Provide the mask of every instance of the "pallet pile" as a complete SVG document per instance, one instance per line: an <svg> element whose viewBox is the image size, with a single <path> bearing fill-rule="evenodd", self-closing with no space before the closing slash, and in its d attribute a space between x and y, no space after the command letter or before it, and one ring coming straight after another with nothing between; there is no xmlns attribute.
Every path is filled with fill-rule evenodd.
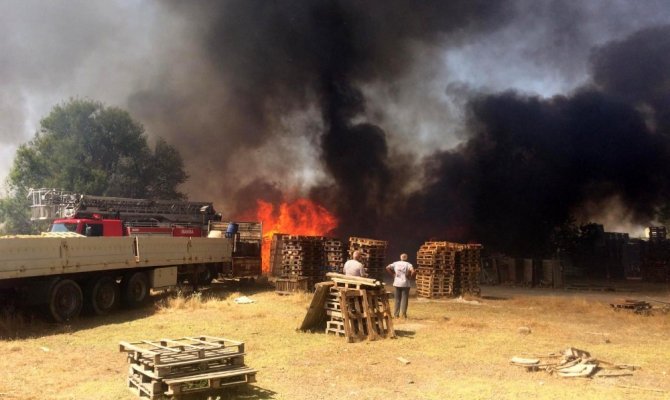
<svg viewBox="0 0 670 400"><path fill-rule="evenodd" d="M270 246L269 259L271 275L275 277L281 277L283 273L282 262L283 256L282 252L283 248L283 242L284 238L289 235L282 233L274 233L272 237L271 245Z"/></svg>
<svg viewBox="0 0 670 400"><path fill-rule="evenodd" d="M478 282L481 269L481 244L463 244L440 241L428 241L423 244L417 253L416 287L418 296L428 298L452 297L456 295L468 293L478 295L480 291Z"/></svg>
<svg viewBox="0 0 670 400"><path fill-rule="evenodd" d="M469 294L478 295L482 292L479 286L479 277L481 270L481 252L482 246L479 244L465 244L460 246L460 249L456 251L456 268L457 278L455 281L455 290L460 294Z"/></svg>
<svg viewBox="0 0 670 400"><path fill-rule="evenodd" d="M421 246L417 254L416 288L418 296L427 298L450 297L455 294L456 258L456 250L446 245L447 242L427 242Z"/></svg>
<svg viewBox="0 0 670 400"><path fill-rule="evenodd" d="M362 263L364 264L367 275L372 278L380 279L384 276L386 256L387 242L385 241L365 238L353 237L349 237L349 258L351 259L354 251L359 251L362 253L363 257Z"/></svg>
<svg viewBox="0 0 670 400"><path fill-rule="evenodd" d="M382 283L373 279L354 277L329 272L328 276L334 284L327 286L328 292L323 305L328 319L326 323L326 333L332 333L346 337L349 342L395 337L392 320L388 294L385 290Z"/></svg>
<svg viewBox="0 0 670 400"><path fill-rule="evenodd" d="M323 246L325 265L328 272L342 273L344 261L343 259L344 251L343 244L341 240L333 238L328 238L323 242Z"/></svg>
<svg viewBox="0 0 670 400"><path fill-rule="evenodd" d="M322 282L325 278L324 245L323 245L325 238L321 236L308 236L288 235L283 238L282 255L282 270L284 279L292 279L307 278L308 284L308 290L311 290L316 282Z"/></svg>
<svg viewBox="0 0 670 400"><path fill-rule="evenodd" d="M222 338L206 336L163 339L156 341L120 342L120 352L126 352L129 368L127 384L129 389L139 397L152 400L194 394L216 395L228 387L255 382L257 371L244 364L244 343Z"/></svg>

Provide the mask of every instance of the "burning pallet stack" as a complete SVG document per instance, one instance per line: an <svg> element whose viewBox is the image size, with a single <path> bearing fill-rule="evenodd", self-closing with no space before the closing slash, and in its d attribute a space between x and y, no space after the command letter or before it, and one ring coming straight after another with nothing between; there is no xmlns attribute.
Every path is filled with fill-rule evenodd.
<svg viewBox="0 0 670 400"><path fill-rule="evenodd" d="M282 261L283 278L297 281L306 278L308 290L312 289L315 283L325 280L324 255L324 242L325 238L321 236L306 236L288 235L283 238Z"/></svg>
<svg viewBox="0 0 670 400"><path fill-rule="evenodd" d="M423 244L417 253L417 265L416 284L418 296L428 298L450 297L460 294L479 294L478 278L481 266L481 245L475 244L462 244L440 241L441 242L430 241Z"/></svg>
<svg viewBox="0 0 670 400"><path fill-rule="evenodd" d="M351 259L354 251L361 251L363 257L362 261L364 265L368 276L372 278L382 279L385 269L387 241L355 237L350 237L349 242L349 256Z"/></svg>
<svg viewBox="0 0 670 400"><path fill-rule="evenodd" d="M344 336L351 342L395 337L391 315L388 295L382 283L373 279L354 277L333 273L327 273L333 283L327 287L328 292L324 306L327 315L329 319L326 323L326 333L333 333Z"/></svg>
<svg viewBox="0 0 670 400"><path fill-rule="evenodd" d="M328 272L342 273L343 265L344 262L343 257L344 253L343 244L341 240L333 238L327 238L324 242L324 257L326 264L325 264Z"/></svg>
<svg viewBox="0 0 670 400"><path fill-rule="evenodd" d="M222 338L206 336L173 339L162 339L158 341L120 342L120 351L128 354L129 373L127 383L129 389L141 398L153 400L168 397L178 397L196 393L200 394L215 395L228 387L255 382L257 371L244 364L244 343Z"/></svg>

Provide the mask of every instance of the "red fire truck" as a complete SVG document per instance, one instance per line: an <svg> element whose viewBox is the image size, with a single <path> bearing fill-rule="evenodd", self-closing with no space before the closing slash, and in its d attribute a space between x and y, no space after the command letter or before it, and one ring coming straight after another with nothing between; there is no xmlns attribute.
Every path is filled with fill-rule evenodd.
<svg viewBox="0 0 670 400"><path fill-rule="evenodd" d="M122 236L158 236L197 237L206 236L209 221L220 221L222 215L215 213L212 203L202 202L136 199L85 195L50 189L31 190L32 204L31 208L33 220L53 220L49 232L73 232L86 236L103 236L107 237Z"/></svg>

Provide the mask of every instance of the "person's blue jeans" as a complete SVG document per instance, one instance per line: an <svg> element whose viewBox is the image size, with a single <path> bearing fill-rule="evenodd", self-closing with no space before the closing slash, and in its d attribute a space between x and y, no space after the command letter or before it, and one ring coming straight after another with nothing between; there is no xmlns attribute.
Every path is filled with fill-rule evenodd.
<svg viewBox="0 0 670 400"><path fill-rule="evenodd" d="M395 302L394 315L397 319L401 314L403 318L407 318L408 299L409 297L410 287L395 287Z"/></svg>

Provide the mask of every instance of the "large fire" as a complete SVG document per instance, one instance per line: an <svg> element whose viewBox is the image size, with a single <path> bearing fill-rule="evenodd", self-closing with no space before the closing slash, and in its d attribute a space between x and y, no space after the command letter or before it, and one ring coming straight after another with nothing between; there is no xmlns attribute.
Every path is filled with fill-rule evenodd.
<svg viewBox="0 0 670 400"><path fill-rule="evenodd" d="M260 220L263 224L262 263L263 272L267 273L270 269L270 249L272 238L275 233L281 233L294 235L325 236L331 233L338 225L338 219L322 206L315 203L308 199L301 198L291 202L284 202L276 206L271 203L261 200L257 200L257 207L254 220Z"/></svg>

